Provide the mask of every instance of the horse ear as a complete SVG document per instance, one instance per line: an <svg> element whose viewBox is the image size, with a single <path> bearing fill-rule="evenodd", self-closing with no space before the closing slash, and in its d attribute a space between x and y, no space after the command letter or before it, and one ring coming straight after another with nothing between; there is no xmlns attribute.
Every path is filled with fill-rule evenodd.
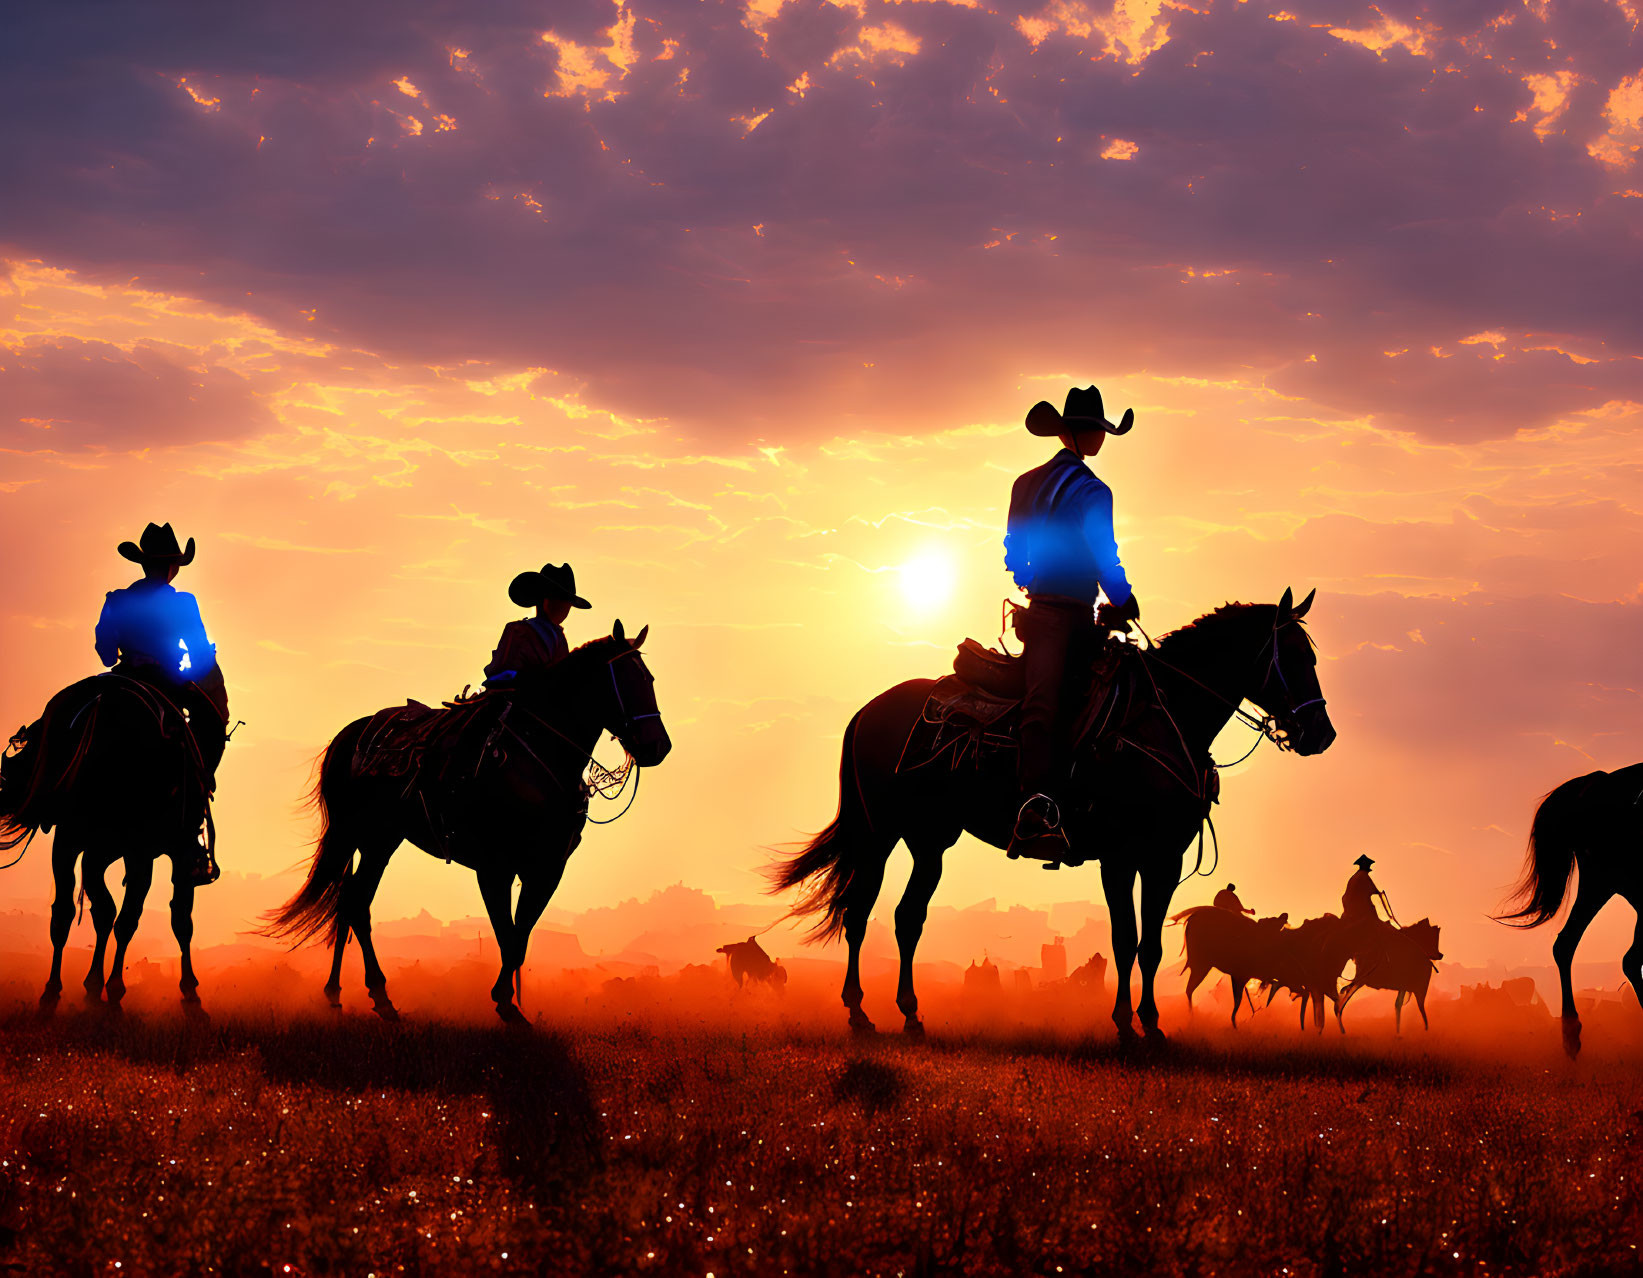
<svg viewBox="0 0 1643 1278"><path fill-rule="evenodd" d="M1289 620L1293 614L1293 590L1287 587L1277 606L1277 620L1280 625Z"/></svg>
<svg viewBox="0 0 1643 1278"><path fill-rule="evenodd" d="M1293 618L1297 620L1304 618L1307 614L1314 601L1316 594L1316 588L1313 588L1297 608L1294 609Z"/></svg>
<svg viewBox="0 0 1643 1278"><path fill-rule="evenodd" d="M648 623L641 630L635 638L631 642L631 647L635 650L641 648L648 634Z"/></svg>
<svg viewBox="0 0 1643 1278"><path fill-rule="evenodd" d="M623 625L620 619L617 619L614 624L612 633L613 637L618 640L623 640L625 637Z"/></svg>

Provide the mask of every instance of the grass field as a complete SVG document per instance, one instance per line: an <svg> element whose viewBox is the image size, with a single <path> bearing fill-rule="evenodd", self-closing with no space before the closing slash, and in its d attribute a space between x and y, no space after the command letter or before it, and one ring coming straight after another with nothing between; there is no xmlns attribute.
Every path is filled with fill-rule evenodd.
<svg viewBox="0 0 1643 1278"><path fill-rule="evenodd" d="M116 1016L68 1009L49 1025L18 1009L0 1039L0 1265L35 1274L831 1273L1597 1274L1638 1271L1643 1079L1620 1052L1564 1064L1550 1041L1493 1064L1439 1045L1209 1034L1129 1056L1102 1040L1038 1030L852 1041L831 1025L768 1024L755 1028L599 1017L531 1029L247 1012L195 1023L161 1009Z"/></svg>

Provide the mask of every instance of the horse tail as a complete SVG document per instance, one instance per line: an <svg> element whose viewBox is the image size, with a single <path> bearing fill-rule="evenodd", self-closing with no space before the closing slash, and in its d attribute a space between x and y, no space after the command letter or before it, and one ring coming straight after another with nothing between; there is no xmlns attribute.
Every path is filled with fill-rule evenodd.
<svg viewBox="0 0 1643 1278"><path fill-rule="evenodd" d="M1523 877L1509 901L1518 904L1518 908L1497 918L1503 923L1529 929L1547 922L1560 910L1575 870L1578 851L1589 843L1594 817L1588 796L1594 782L1608 774L1600 771L1566 781L1545 796L1537 809L1528 840Z"/></svg>
<svg viewBox="0 0 1643 1278"><path fill-rule="evenodd" d="M833 821L800 848L766 869L772 894L798 888L801 895L786 917L820 916L810 933L810 940L835 941L843 932L849 895L860 859L860 851L872 836L873 826L862 794L855 764L855 739L862 712L858 711L844 732L841 760L839 809Z"/></svg>
<svg viewBox="0 0 1643 1278"><path fill-rule="evenodd" d="M12 787L0 786L0 851L7 851L30 842L37 832L52 822L53 796L72 788L91 749L98 713L98 699L94 697L83 705L66 700L60 693L47 707L40 720L28 729L30 739L12 767L19 768L27 760L27 770ZM66 759L60 757L66 748L58 744L65 732L72 733ZM66 727L60 722L64 715L78 710Z"/></svg>
<svg viewBox="0 0 1643 1278"><path fill-rule="evenodd" d="M356 843L351 833L339 829L332 815L341 788L349 778L355 734L347 728L330 743L320 761L317 778L308 799L321 817L321 828L307 878L297 893L278 910L268 912L259 933L268 937L290 941L295 948L333 930L340 911L343 885L350 871Z"/></svg>

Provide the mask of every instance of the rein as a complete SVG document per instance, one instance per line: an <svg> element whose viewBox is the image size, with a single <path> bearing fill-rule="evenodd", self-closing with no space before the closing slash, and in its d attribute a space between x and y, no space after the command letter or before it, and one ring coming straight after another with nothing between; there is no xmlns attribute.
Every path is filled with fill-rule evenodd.
<svg viewBox="0 0 1643 1278"><path fill-rule="evenodd" d="M624 746L625 761L613 769L605 766L588 750L542 715L515 700L511 708L544 728L567 745L586 762L587 790L611 802L620 798L630 778L634 782L626 803L614 816L603 820L587 817L588 824L609 825L624 816L636 801L642 769ZM606 661L613 695L621 716L617 731L624 734L644 719L660 718L660 712L632 714L628 711L615 670L615 663L625 657L638 655L636 650L630 649ZM521 733L504 719L500 727L512 736L562 790L569 789L560 778L558 771L540 757Z"/></svg>

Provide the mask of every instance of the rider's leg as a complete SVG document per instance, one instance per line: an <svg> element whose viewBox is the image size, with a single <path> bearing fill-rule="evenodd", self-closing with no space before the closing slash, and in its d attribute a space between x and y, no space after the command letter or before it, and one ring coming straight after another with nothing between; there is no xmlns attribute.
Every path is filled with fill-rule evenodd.
<svg viewBox="0 0 1643 1278"><path fill-rule="evenodd" d="M1012 856L1028 855L1057 862L1068 852L1058 802L1060 772L1059 741L1064 686L1075 617L1073 611L1042 600L1032 603L1017 621L1017 632L1023 643L1025 691L1022 705L1018 778L1024 800L1010 847Z"/></svg>

